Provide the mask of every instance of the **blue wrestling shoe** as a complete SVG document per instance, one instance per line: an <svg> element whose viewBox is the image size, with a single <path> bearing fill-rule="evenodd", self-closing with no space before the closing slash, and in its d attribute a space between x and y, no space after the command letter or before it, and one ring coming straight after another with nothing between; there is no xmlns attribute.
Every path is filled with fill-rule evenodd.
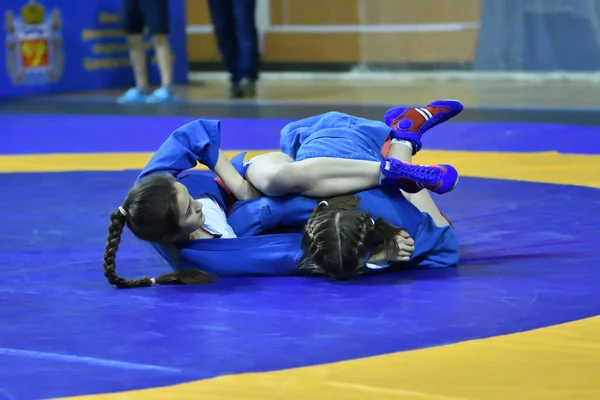
<svg viewBox="0 0 600 400"><path fill-rule="evenodd" d="M437 100L424 107L411 108L397 107L390 109L384 114L384 122L393 129L391 136L392 139L396 139L409 141L413 143L413 155L417 153L422 147L421 140L422 136L425 132L433 127L454 117L462 112L464 107L458 100Z"/></svg>
<svg viewBox="0 0 600 400"><path fill-rule="evenodd" d="M442 164L443 165L426 166L413 164L400 161L396 159L388 158L381 161L381 172L384 177L381 183L383 186L401 189L408 193L416 193L424 189L427 189L439 194L443 194L452 191L458 183L459 179L459 175L456 169L450 165Z"/></svg>

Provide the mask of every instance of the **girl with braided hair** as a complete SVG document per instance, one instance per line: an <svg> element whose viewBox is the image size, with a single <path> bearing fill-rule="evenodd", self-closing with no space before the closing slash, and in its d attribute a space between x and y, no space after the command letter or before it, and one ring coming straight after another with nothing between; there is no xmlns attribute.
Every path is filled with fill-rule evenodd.
<svg viewBox="0 0 600 400"><path fill-rule="evenodd" d="M104 258L104 273L111 284L124 288L173 283L202 283L212 281L212 276L257 275L291 275L296 273L302 233L282 220L281 229L288 232L270 235L252 236L251 230L260 225L262 230L272 229L269 224L277 219L271 215L286 209L284 205L278 208L276 202L286 202L285 193L300 193L296 200L306 200L304 208L314 200L304 196L314 197L333 196L381 186L401 188L411 181L423 185L438 185L438 192L452 190L458 178L456 171L448 166L442 175L440 167L423 167L370 155L365 157L348 154L348 138L364 136L370 143L357 145L372 148L379 138L371 139L370 134L388 137L390 129L380 122L358 119L338 113L330 113L289 124L282 131L282 153L270 153L243 163L244 152L229 162L220 149L220 121L197 120L178 129L164 142L141 173L122 205L112 212ZM125 224L139 238L149 242L175 271L153 279L126 280L116 275L115 257ZM219 178L186 172L199 162L210 168ZM341 145L339 156L328 154L321 158L318 153L324 141L329 143L328 147ZM296 151L309 138L317 146L313 155ZM300 211L285 217L299 216L306 223L307 216ZM228 223L226 214L229 210L234 218ZM295 144L283 141L293 136ZM239 218L246 215L254 217L249 219ZM198 240L218 238L228 240ZM430 168L432 173L422 174ZM280 197L269 198L262 195Z"/></svg>

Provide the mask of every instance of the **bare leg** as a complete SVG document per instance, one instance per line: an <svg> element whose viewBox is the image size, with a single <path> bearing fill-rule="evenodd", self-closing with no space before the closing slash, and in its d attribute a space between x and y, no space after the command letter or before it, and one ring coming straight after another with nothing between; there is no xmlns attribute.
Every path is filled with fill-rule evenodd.
<svg viewBox="0 0 600 400"><path fill-rule="evenodd" d="M148 77L146 61L146 53L144 48L142 35L131 35L127 37L129 48L130 61L133 69L137 89L146 89L148 86Z"/></svg>
<svg viewBox="0 0 600 400"><path fill-rule="evenodd" d="M380 162L333 158L313 158L295 162L286 154L279 152L275 152L259 156L250 165L247 172L247 179L260 191L268 196L277 196L292 193L298 193L313 197L324 197L342 195L368 189L379 185L381 171Z"/></svg>
<svg viewBox="0 0 600 400"><path fill-rule="evenodd" d="M166 87L173 85L173 64L171 48L168 39L167 35L154 35L152 39L155 50L158 65L161 77L161 86Z"/></svg>
<svg viewBox="0 0 600 400"><path fill-rule="evenodd" d="M411 203L421 211L429 214L435 222L437 226L441 227L449 225L448 221L441 213L427 190L422 190L417 193L407 193L403 191L402 192L409 202ZM412 151L409 147L399 143L392 143L388 155L389 158L394 158L404 162L412 162Z"/></svg>

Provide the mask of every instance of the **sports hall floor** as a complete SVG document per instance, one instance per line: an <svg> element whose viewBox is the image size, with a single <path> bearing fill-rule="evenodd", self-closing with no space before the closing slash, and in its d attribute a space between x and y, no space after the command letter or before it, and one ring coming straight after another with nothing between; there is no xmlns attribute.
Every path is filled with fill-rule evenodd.
<svg viewBox="0 0 600 400"><path fill-rule="evenodd" d="M113 101L116 91L31 98L0 103L0 400L84 397L88 399L319 400L337 399L496 400L600 399L600 98L597 84L558 82L551 83L331 81L295 82L266 80L257 101L224 101L225 84L211 81L181 90L183 101L168 105L117 106ZM289 120L335 110L379 120L389 106L424 104L438 98L459 98L467 108L457 119L428 132L417 163L453 163L463 175L456 191L435 198L457 229L463 249L459 268L402 272L339 283L313 278L228 278L206 286L172 286L119 290L109 285L101 272L109 212L120 204L138 171L168 134L183 123L204 116L223 120L223 148L230 153L246 150L257 152L278 149L278 130ZM168 268L148 246L126 233L117 257L117 272L128 277L159 274Z"/></svg>

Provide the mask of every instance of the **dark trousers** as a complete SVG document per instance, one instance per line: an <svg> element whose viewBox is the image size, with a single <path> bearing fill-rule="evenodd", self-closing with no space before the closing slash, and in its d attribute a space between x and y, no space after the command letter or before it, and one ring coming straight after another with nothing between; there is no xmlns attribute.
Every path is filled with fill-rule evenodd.
<svg viewBox="0 0 600 400"><path fill-rule="evenodd" d="M259 73L259 59L258 36L255 18L256 0L208 0L211 17L219 49L226 69L231 75L232 82L236 83L245 78L257 81Z"/></svg>

